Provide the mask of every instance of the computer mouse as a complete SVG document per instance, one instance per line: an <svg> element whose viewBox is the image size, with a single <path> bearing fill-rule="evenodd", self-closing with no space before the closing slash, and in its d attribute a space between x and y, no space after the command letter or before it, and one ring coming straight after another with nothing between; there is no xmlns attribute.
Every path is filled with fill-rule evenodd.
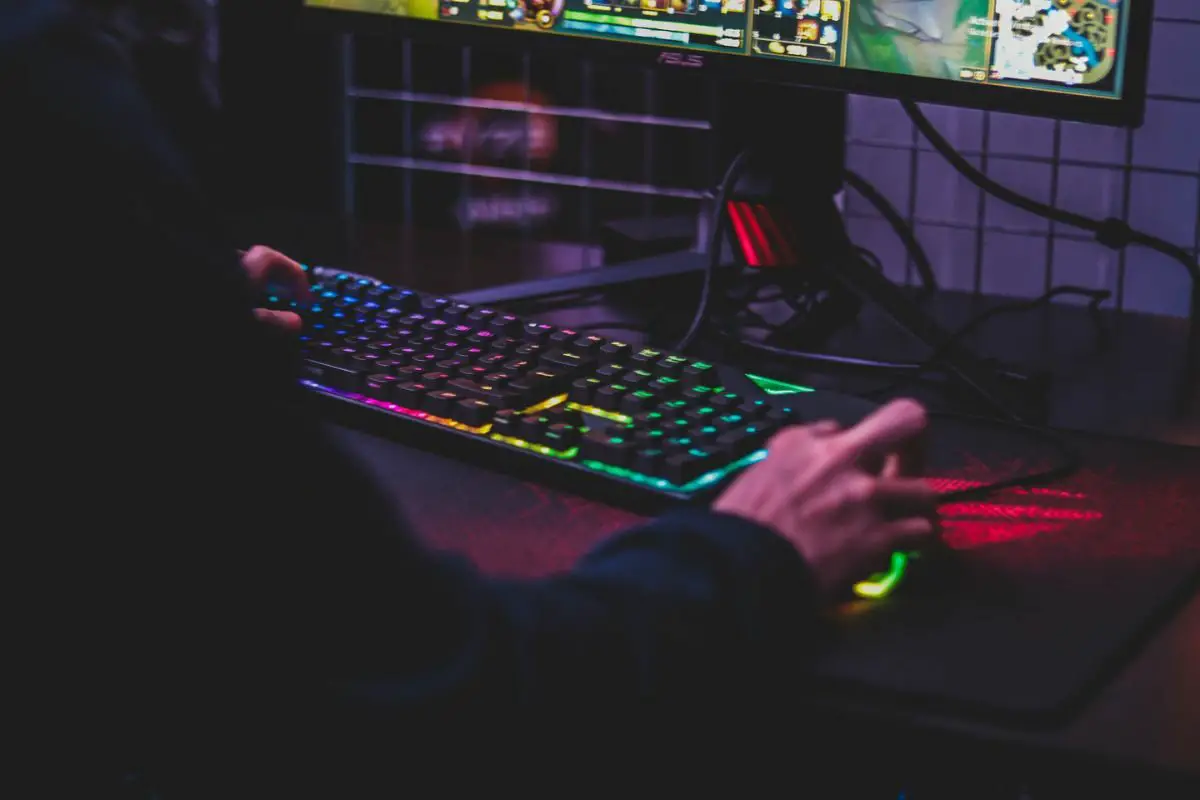
<svg viewBox="0 0 1200 800"><path fill-rule="evenodd" d="M864 580L853 585L853 593L856 597L867 600L879 600L898 592L929 595L952 592L961 585L964 574L960 555L946 544L940 537L935 537L931 542L918 550L893 552L886 566Z"/></svg>

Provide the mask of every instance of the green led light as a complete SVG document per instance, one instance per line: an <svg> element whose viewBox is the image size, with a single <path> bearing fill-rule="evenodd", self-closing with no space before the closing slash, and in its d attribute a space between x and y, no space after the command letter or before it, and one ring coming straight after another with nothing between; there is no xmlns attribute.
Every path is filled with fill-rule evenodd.
<svg viewBox="0 0 1200 800"><path fill-rule="evenodd" d="M760 450L724 467L709 472L682 486L676 485L665 479L652 477L635 471L590 460L580 462L587 468L636 483L660 489L684 493L692 493L718 482L735 472L761 460L766 457L767 450Z"/></svg>
<svg viewBox="0 0 1200 800"><path fill-rule="evenodd" d="M746 377L756 384L758 387L769 395L780 395L815 392L814 388L787 383L758 375L746 374Z"/></svg>
<svg viewBox="0 0 1200 800"><path fill-rule="evenodd" d="M505 436L500 434L491 434L490 438L519 448L529 450L540 454L546 456L567 460L574 458L578 453L578 448L571 448L565 451L558 451L545 446L536 444L514 437Z"/></svg>
<svg viewBox="0 0 1200 800"><path fill-rule="evenodd" d="M631 423L632 419L627 415L579 403L571 402L565 407L569 410L579 411L585 414L598 417L623 424Z"/></svg>
<svg viewBox="0 0 1200 800"><path fill-rule="evenodd" d="M737 461L707 473L684 485L677 485L665 479L652 477L635 471L592 460L585 460L578 463L587 468L639 484L681 493L692 493L723 480L730 475L767 457L767 451L763 448ZM518 438L492 433L489 438L497 441L546 456L563 460L571 460L577 457L579 449L574 447L564 451L558 451L546 446L532 443Z"/></svg>
<svg viewBox="0 0 1200 800"><path fill-rule="evenodd" d="M867 579L856 584L853 588L854 593L860 597L868 599L879 599L887 596L892 592L904 576L909 558L908 554L903 552L894 552L891 557L891 563L888 571L876 574Z"/></svg>

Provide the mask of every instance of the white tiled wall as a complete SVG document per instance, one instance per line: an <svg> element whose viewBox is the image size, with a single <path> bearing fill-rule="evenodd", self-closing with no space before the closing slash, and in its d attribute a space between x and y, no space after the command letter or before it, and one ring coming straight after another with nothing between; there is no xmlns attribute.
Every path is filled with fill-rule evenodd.
<svg viewBox="0 0 1200 800"><path fill-rule="evenodd" d="M1200 44L1200 0L1157 0L1146 124L1137 132L987 112L928 106L926 113L943 134L991 177L1033 198L1093 217L1122 217L1135 227L1197 252L1200 248ZM956 174L916 133L896 101L857 97L851 99L849 165L874 183L904 215L911 219L944 287L1017 296L1036 296L1052 285L1068 283L1113 290L1116 303L1125 309L1183 316L1189 312L1189 278L1177 262L1135 247L1120 255L1092 241L1088 234L1055 225L981 195L980 191ZM896 278L913 278L904 272L905 256L898 240L867 202L853 193L848 200L851 232L857 242L877 252Z"/></svg>

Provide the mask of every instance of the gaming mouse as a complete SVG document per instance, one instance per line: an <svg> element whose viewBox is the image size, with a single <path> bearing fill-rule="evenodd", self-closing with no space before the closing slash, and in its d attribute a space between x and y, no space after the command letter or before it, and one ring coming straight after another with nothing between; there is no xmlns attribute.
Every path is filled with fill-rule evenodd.
<svg viewBox="0 0 1200 800"><path fill-rule="evenodd" d="M952 590L961 583L963 573L959 554L948 546L938 535L930 543L918 550L891 553L889 562L885 567L864 580L853 585L853 594L858 598L872 600L882 599L897 591L941 594Z"/></svg>

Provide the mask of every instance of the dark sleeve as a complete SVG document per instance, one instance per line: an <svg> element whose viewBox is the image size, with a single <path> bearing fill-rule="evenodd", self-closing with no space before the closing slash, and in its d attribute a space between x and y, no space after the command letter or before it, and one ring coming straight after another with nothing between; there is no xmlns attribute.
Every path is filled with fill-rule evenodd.
<svg viewBox="0 0 1200 800"><path fill-rule="evenodd" d="M119 63L85 46L44 47L13 84L27 89L17 137L24 150L4 163L23 202L14 225L22 289L43 293L23 320L23 379L38 390L23 406L24 424L40 443L35 491L70 501L32 507L70 560L46 555L47 582L63 601L59 632L107 656L76 677L81 703L121 702L121 716L142 748L162 742L157 732L189 720L189 736L219 734L225 743L261 733L261 726L329 735L328 719L352 719L343 730L400 732L425 724L519 714L578 720L638 704L681 703L735 693L799 657L814 610L809 575L793 547L750 522L700 511L678 512L621 535L594 551L569 574L533 582L491 581L460 561L424 550L357 465L337 448L301 402L288 354L253 321L251 298L231 249L213 230L188 178Z"/></svg>

